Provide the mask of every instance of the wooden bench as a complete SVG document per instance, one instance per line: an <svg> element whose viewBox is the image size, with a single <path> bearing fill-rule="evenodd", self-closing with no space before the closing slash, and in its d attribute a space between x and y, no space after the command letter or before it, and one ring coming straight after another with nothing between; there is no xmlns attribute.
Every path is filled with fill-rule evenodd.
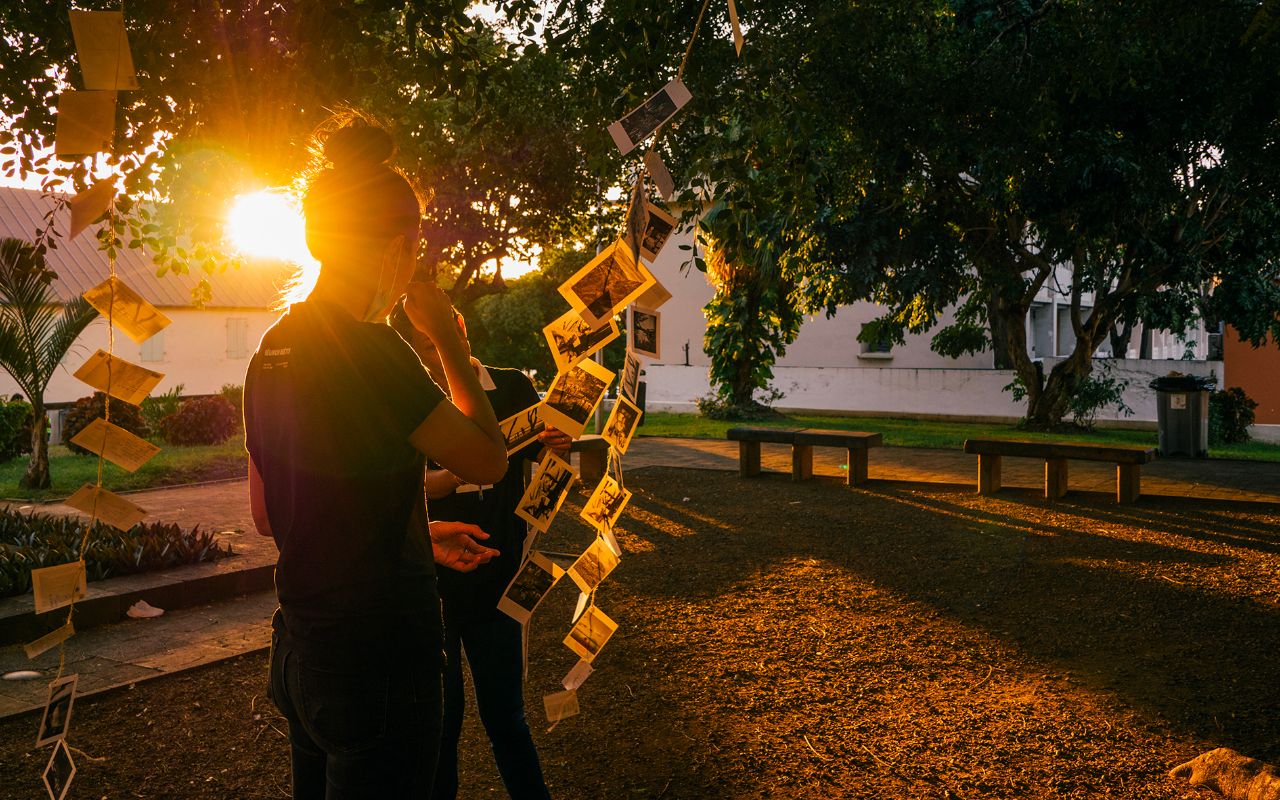
<svg viewBox="0 0 1280 800"><path fill-rule="evenodd" d="M787 429L756 427L734 427L727 432L727 439L739 442L740 473L741 477L752 477L761 474L761 443L788 444L792 446L792 480L806 480L813 477L813 450L814 446L844 448L847 452L845 484L854 485L865 483L868 478L868 448L882 445L881 433L812 429Z"/></svg>
<svg viewBox="0 0 1280 800"><path fill-rule="evenodd" d="M969 439L964 444L964 452L978 455L978 493L986 495L995 494L1001 487L1001 463L1003 457L1039 458L1045 461L1044 497L1051 499L1060 498L1068 492L1068 459L1108 462L1117 464L1117 503L1133 503L1140 495L1140 479L1141 465L1155 460L1155 447L1146 448L1067 443L977 439Z"/></svg>

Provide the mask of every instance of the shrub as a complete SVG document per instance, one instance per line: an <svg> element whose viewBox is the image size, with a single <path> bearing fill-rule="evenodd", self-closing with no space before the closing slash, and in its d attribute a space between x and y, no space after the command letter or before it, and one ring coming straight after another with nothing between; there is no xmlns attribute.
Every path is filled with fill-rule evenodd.
<svg viewBox="0 0 1280 800"><path fill-rule="evenodd" d="M183 384L178 384L167 392L157 395L149 396L142 401L140 408L143 418L150 429L156 431L161 429L162 419L178 411L182 401Z"/></svg>
<svg viewBox="0 0 1280 800"><path fill-rule="evenodd" d="M10 402L0 402L0 463L5 463L32 450L33 407L25 401L12 401Z"/></svg>
<svg viewBox="0 0 1280 800"><path fill-rule="evenodd" d="M1254 410L1259 403L1249 398L1243 390L1238 387L1233 387L1226 390L1214 392L1209 396L1209 443L1215 445L1245 442L1251 438L1247 429L1254 423L1255 415Z"/></svg>
<svg viewBox="0 0 1280 800"><path fill-rule="evenodd" d="M177 412L165 418L161 423L162 436L168 442L175 445L209 445L224 442L236 432L239 418L232 402L219 395L207 397L192 398L183 402Z"/></svg>
<svg viewBox="0 0 1280 800"><path fill-rule="evenodd" d="M71 439L96 419L104 415L104 403L105 395L101 392L97 392L92 396L79 399L65 414L63 429L63 439L71 452L82 455L91 455L89 451L71 443ZM145 438L151 435L151 431L138 408L113 397L110 402L110 422L140 437Z"/></svg>
<svg viewBox="0 0 1280 800"><path fill-rule="evenodd" d="M236 384L226 384L221 387L218 394L233 404L236 414L236 430L239 431L243 429L243 386Z"/></svg>
<svg viewBox="0 0 1280 800"><path fill-rule="evenodd" d="M195 528L185 532L179 525L167 523L141 523L126 533L99 523L91 530L85 555L88 580L94 580L208 561L232 555L231 547L218 544L215 534ZM76 559L86 526L85 520L70 516L61 517L35 513L24 514L10 509L0 509L0 597L19 595L31 591L30 573L32 569L66 563Z"/></svg>

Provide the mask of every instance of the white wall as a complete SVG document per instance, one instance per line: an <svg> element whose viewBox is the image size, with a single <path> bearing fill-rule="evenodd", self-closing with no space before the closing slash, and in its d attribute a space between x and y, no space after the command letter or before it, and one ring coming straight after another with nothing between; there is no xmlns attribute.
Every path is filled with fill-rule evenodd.
<svg viewBox="0 0 1280 800"><path fill-rule="evenodd" d="M913 416L949 416L990 419L1018 419L1024 415L1025 403L1016 403L1004 387L1013 381L1013 371L987 369L822 368L778 366L774 370L774 386L785 394L775 405L780 409ZM1129 418L1112 409L1104 409L1098 419L1153 423L1156 419L1156 393L1147 386L1152 379L1174 370L1195 375L1222 374L1221 362L1125 360L1114 362L1113 376L1129 383L1123 398L1135 413ZM711 394L706 367L651 364L646 367L646 406L647 410L687 412L695 410L697 399Z"/></svg>
<svg viewBox="0 0 1280 800"><path fill-rule="evenodd" d="M163 345L162 361L142 360L142 347L117 330L114 351L117 356L166 375L152 393L161 393L183 383L183 395L216 393L224 384L243 384L249 360L261 337L279 315L275 312L256 309L196 309L164 308L163 312L173 321L161 334ZM51 379L44 399L49 403L71 402L91 394L93 390L73 377L73 373L97 349L107 349L107 322L99 317L81 335ZM228 319L245 319L247 324L244 339L247 351L241 358L228 354ZM20 390L7 374L0 372L0 395L7 396Z"/></svg>

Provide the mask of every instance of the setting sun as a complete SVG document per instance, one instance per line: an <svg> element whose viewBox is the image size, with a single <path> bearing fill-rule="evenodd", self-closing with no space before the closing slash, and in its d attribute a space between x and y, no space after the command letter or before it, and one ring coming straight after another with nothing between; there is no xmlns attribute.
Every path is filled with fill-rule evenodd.
<svg viewBox="0 0 1280 800"><path fill-rule="evenodd" d="M281 191L264 190L240 196L235 200L228 217L228 236L233 246L246 256L275 259L301 265L313 264L314 260L306 246L303 217L296 203Z"/></svg>

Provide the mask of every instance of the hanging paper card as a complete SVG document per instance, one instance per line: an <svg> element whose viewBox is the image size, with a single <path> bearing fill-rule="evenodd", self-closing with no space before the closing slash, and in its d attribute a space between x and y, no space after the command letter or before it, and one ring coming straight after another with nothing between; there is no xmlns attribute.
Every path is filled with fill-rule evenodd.
<svg viewBox="0 0 1280 800"><path fill-rule="evenodd" d="M616 630L617 624L598 608L592 605L581 616L564 640L564 644L584 661L593 662Z"/></svg>
<svg viewBox="0 0 1280 800"><path fill-rule="evenodd" d="M626 397L634 402L637 396L640 368L640 362L637 356L631 351L627 351L625 359L623 372L618 391L620 396Z"/></svg>
<svg viewBox="0 0 1280 800"><path fill-rule="evenodd" d="M736 7L735 0L728 0L728 13L731 24L733 39L737 55L740 57L742 48L744 43L744 39L741 28Z"/></svg>
<svg viewBox="0 0 1280 800"><path fill-rule="evenodd" d="M671 294L660 282L655 282L655 284L635 301L635 306L642 309L653 311L659 308L673 297Z"/></svg>
<svg viewBox="0 0 1280 800"><path fill-rule="evenodd" d="M630 316L630 324L628 328L628 348L637 354L656 359L660 359L660 312L633 307Z"/></svg>
<svg viewBox="0 0 1280 800"><path fill-rule="evenodd" d="M153 388L163 379L164 375L131 363L99 349L84 362L73 376L91 387L127 403L137 406L148 396Z"/></svg>
<svg viewBox="0 0 1280 800"><path fill-rule="evenodd" d="M652 264L656 259L677 225L675 218L668 214L658 206L647 202L647 216L643 234L640 240L640 252L642 257Z"/></svg>
<svg viewBox="0 0 1280 800"><path fill-rule="evenodd" d="M619 396L616 401L608 419L605 424L602 436L619 454L625 454L642 415L641 409L625 396Z"/></svg>
<svg viewBox="0 0 1280 800"><path fill-rule="evenodd" d="M69 15L85 90L134 90L139 88L125 28L123 11L93 11L71 10Z"/></svg>
<svg viewBox="0 0 1280 800"><path fill-rule="evenodd" d="M624 242L616 241L559 287L559 292L593 329L601 327L619 311L649 289L657 279L638 261Z"/></svg>
<svg viewBox="0 0 1280 800"><path fill-rule="evenodd" d="M613 526L632 496L631 492L625 489L611 476L605 475L595 489L580 515L585 520L597 530L602 530Z"/></svg>
<svg viewBox="0 0 1280 800"><path fill-rule="evenodd" d="M91 484L85 484L64 502L65 504L122 531L128 532L145 517L146 512L128 500L107 490Z"/></svg>
<svg viewBox="0 0 1280 800"><path fill-rule="evenodd" d="M108 211L115 194L114 180L104 179L76 195L68 203L71 213L69 239L74 239L94 221Z"/></svg>
<svg viewBox="0 0 1280 800"><path fill-rule="evenodd" d="M59 740L52 753L43 775L43 779L46 789L51 800L66 800L69 794L69 790L77 772L77 768L73 761L65 740Z"/></svg>
<svg viewBox="0 0 1280 800"><path fill-rule="evenodd" d="M606 325L594 328L585 321L579 313L571 309L543 329L544 335L548 342L558 371L562 372L572 367L620 336L620 330L615 320L610 319Z"/></svg>
<svg viewBox="0 0 1280 800"><path fill-rule="evenodd" d="M41 614L69 604L85 596L87 590L85 565L82 560L48 567L31 570L32 587L36 613Z"/></svg>
<svg viewBox="0 0 1280 800"><path fill-rule="evenodd" d="M648 172L663 199L669 202L673 200L675 193L675 185L674 180L660 154L655 150L651 150L646 154L644 162Z"/></svg>
<svg viewBox="0 0 1280 800"><path fill-rule="evenodd" d="M533 551L507 587L498 603L498 609L522 624L526 623L553 586L565 573L560 567L537 551Z"/></svg>
<svg viewBox="0 0 1280 800"><path fill-rule="evenodd" d="M75 632L71 622L67 622L59 628L25 645L24 649L28 659L34 659L73 636Z"/></svg>
<svg viewBox="0 0 1280 800"><path fill-rule="evenodd" d="M111 91L77 91L67 90L60 94L58 100L55 133L55 154L60 157L65 156L78 157L111 151L115 127L116 93Z"/></svg>
<svg viewBox="0 0 1280 800"><path fill-rule="evenodd" d="M134 472L154 456L160 449L143 439L101 418L97 418L72 439L72 442L95 454L102 456L129 472Z"/></svg>
<svg viewBox="0 0 1280 800"><path fill-rule="evenodd" d="M112 276L83 294L84 299L136 343L142 343L169 325L171 321L163 314L116 276Z"/></svg>
<svg viewBox="0 0 1280 800"><path fill-rule="evenodd" d="M540 532L545 532L567 496L568 490L577 475L576 471L568 462L552 453L547 451L529 483L516 509L516 514Z"/></svg>
<svg viewBox="0 0 1280 800"><path fill-rule="evenodd" d="M591 593L619 564L620 560L605 544L598 536L566 572L583 593Z"/></svg>
<svg viewBox="0 0 1280 800"><path fill-rule="evenodd" d="M562 680L562 684L566 691L576 691L594 671L592 665L588 662L580 660L566 675Z"/></svg>
<svg viewBox="0 0 1280 800"><path fill-rule="evenodd" d="M545 423L575 438L581 436L591 418L593 412L603 398L615 374L590 359L584 359L570 369L557 375L544 399L540 416Z"/></svg>
<svg viewBox="0 0 1280 800"><path fill-rule="evenodd" d="M69 728L78 680L78 675L63 676L51 683L49 695L40 724L36 746L39 747L64 738Z"/></svg>
<svg viewBox="0 0 1280 800"><path fill-rule="evenodd" d="M691 94L679 78L675 78L639 106L609 126L608 131L623 156L627 154L677 113L691 98Z"/></svg>
<svg viewBox="0 0 1280 800"><path fill-rule="evenodd" d="M544 696L544 705L548 721L554 723L578 715L580 710L575 690L569 690Z"/></svg>

